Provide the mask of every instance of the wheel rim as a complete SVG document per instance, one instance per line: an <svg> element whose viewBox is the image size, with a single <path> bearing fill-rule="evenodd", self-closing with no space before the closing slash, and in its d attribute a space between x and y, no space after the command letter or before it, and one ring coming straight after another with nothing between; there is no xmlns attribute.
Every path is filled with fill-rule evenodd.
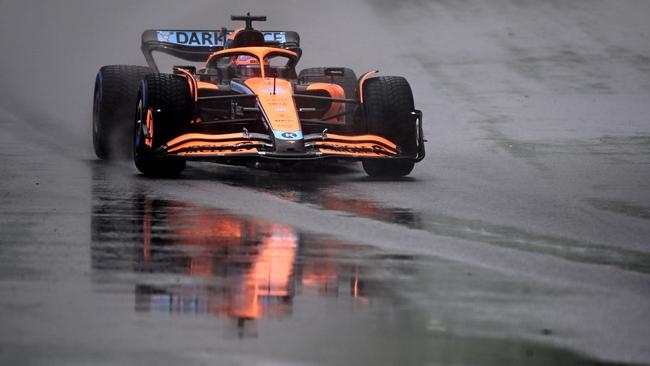
<svg viewBox="0 0 650 366"><path fill-rule="evenodd" d="M142 125L142 113L143 109L142 102L141 98L138 102L138 106L136 116L135 128L134 135L134 155L137 157L141 148L143 144L144 137L144 133Z"/></svg>

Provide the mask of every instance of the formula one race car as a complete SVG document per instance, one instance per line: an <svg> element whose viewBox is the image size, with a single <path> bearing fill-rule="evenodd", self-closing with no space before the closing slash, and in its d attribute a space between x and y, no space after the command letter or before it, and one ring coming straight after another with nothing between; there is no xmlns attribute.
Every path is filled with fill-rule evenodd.
<svg viewBox="0 0 650 366"><path fill-rule="evenodd" d="M136 167L145 175L166 176L179 174L185 167L187 160L206 160L228 164L247 165L271 160L287 164L311 159L332 158L360 160L367 174L374 176L396 177L407 175L425 155L421 112L415 109L410 86L404 78L392 76L372 77L376 70L367 72L357 79L352 69L339 67L306 68L297 75L295 67L301 55L298 33L289 31L261 31L253 29L252 22L267 20L262 16L252 16L231 16L232 21L245 21L246 27L231 32L225 28L214 31L148 30L142 34L142 50L149 66L110 65L102 67L98 72L95 85L93 115L93 141L96 155L103 160L128 155L132 148ZM198 71L195 66L173 66L173 74L160 73L152 55L154 50L191 62L203 62Z"/></svg>

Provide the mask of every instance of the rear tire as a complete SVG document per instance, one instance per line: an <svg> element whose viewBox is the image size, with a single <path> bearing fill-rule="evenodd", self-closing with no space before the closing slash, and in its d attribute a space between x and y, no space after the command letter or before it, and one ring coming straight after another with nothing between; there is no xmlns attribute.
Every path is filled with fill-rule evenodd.
<svg viewBox="0 0 650 366"><path fill-rule="evenodd" d="M165 74L150 74L145 77L141 84L140 91L138 97L133 148L134 163L139 171L148 176L162 177L167 176L176 176L182 172L186 165L186 160L182 158L157 156L155 151L166 143L189 129L194 106L187 79L179 75ZM147 132L147 115L150 110L151 116L152 133Z"/></svg>
<svg viewBox="0 0 650 366"><path fill-rule="evenodd" d="M139 84L143 77L151 72L150 68L142 66L120 65L110 65L101 67L96 77L94 93L92 127L94 152L99 158L104 160L115 159L125 159L130 157L131 150L133 109L136 104Z"/></svg>
<svg viewBox="0 0 650 366"><path fill-rule="evenodd" d="M417 123L412 113L414 109L414 103L411 89L406 79L402 77L389 76L367 79L363 86L364 105L366 117L367 133L384 137L396 143L402 155L415 157L418 151L417 138ZM379 158L375 159L364 159L363 168L368 175L375 177L399 177L408 175L414 168L415 160L406 158Z"/></svg>

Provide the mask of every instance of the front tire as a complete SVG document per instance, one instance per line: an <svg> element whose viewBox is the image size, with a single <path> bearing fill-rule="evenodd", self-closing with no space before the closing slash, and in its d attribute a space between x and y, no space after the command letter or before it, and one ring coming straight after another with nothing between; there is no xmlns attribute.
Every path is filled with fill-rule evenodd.
<svg viewBox="0 0 650 366"><path fill-rule="evenodd" d="M362 165L366 173L371 177L386 178L396 178L406 176L410 174L414 168L415 162L411 160L395 159L396 160L383 159L366 159L362 161Z"/></svg>
<svg viewBox="0 0 650 366"><path fill-rule="evenodd" d="M418 136L416 119L413 115L414 107L413 95L410 86L405 78L393 76L385 76L367 79L363 85L364 107L368 134L377 135L389 139L397 144L401 155L416 157L418 149L417 140ZM415 163L414 159L406 158L378 158L362 160L364 171L370 176L392 178L405 176L411 173Z"/></svg>
<svg viewBox="0 0 650 366"><path fill-rule="evenodd" d="M135 105L140 82L145 75L151 73L151 69L143 66L121 65L110 65L101 67L97 74L94 91L92 129L94 150L97 157L104 160L129 158L131 150L130 145L132 138L132 123L133 109Z"/></svg>
<svg viewBox="0 0 650 366"><path fill-rule="evenodd" d="M179 75L165 74L149 74L142 81L138 98L134 135L133 149L134 162L138 170L145 175L159 177L179 175L184 169L187 164L184 158L159 156L156 154L157 150L170 140L188 130L194 107L187 79Z"/></svg>

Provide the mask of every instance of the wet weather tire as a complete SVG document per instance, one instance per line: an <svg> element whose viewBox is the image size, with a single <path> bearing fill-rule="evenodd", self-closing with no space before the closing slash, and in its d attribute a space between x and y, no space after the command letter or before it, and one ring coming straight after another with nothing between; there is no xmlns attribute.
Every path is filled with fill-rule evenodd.
<svg viewBox="0 0 650 366"><path fill-rule="evenodd" d="M367 79L363 85L364 106L366 118L367 133L384 137L396 143L402 155L416 157L418 149L417 140L418 136L416 120L412 113L414 109L414 104L412 92L407 80L402 77L386 76ZM397 159L367 159L363 161L363 167L367 174L374 177L399 177L408 175L413 169L415 161L410 159L399 158Z"/></svg>
<svg viewBox="0 0 650 366"><path fill-rule="evenodd" d="M133 112L135 106L140 82L145 75L152 73L149 67L125 65L109 65L101 68L97 74L94 92L92 125L93 143L95 154L101 159L125 159L130 157L131 151Z"/></svg>
<svg viewBox="0 0 650 366"><path fill-rule="evenodd" d="M145 77L141 84L140 91L138 97L133 148L134 162L138 170L145 175L159 177L179 175L184 169L187 163L184 158L159 156L154 152L166 143L189 129L194 107L194 102L191 96L187 79L179 75L163 74L150 74Z"/></svg>
<svg viewBox="0 0 650 366"><path fill-rule="evenodd" d="M362 162L364 170L369 176L374 177L393 178L407 176L413 170L415 162L411 160L395 159L396 160L380 159L367 159Z"/></svg>

